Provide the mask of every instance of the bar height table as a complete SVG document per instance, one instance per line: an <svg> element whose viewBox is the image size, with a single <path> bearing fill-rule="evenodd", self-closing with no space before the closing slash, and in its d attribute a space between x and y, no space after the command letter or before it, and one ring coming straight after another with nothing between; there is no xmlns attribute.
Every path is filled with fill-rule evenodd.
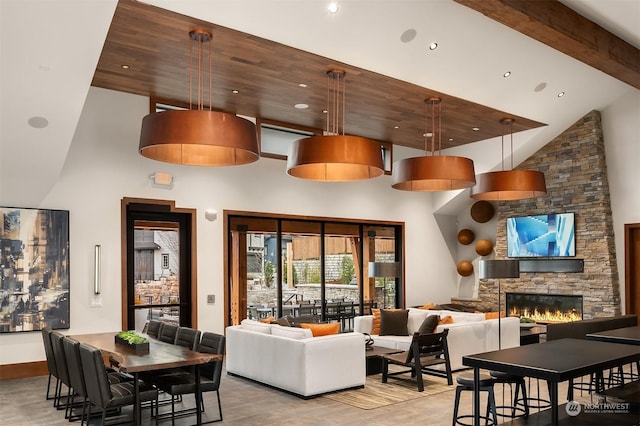
<svg viewBox="0 0 640 426"><path fill-rule="evenodd" d="M640 345L640 326L631 326L633 327L628 327L609 330L587 334L586 337L589 340L594 340L615 343L635 345Z"/></svg>
<svg viewBox="0 0 640 426"><path fill-rule="evenodd" d="M577 377L592 373L597 373L605 369L640 360L640 350L634 346L621 344L578 339L560 339L542 343L471 355L463 356L463 364L474 368L474 425L480 425L480 398L479 389L480 369L494 370L522 376L542 379L550 382L551 417L552 425L558 425L558 383Z"/></svg>

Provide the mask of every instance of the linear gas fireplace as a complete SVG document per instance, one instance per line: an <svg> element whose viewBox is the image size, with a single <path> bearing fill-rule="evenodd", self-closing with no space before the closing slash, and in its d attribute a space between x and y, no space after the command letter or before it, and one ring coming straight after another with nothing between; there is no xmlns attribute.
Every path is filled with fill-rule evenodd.
<svg viewBox="0 0 640 426"><path fill-rule="evenodd" d="M506 309L508 316L524 317L532 319L539 323L567 322L572 321L581 320L583 316L583 297L578 295L539 294L531 293L514 293L506 292Z"/></svg>

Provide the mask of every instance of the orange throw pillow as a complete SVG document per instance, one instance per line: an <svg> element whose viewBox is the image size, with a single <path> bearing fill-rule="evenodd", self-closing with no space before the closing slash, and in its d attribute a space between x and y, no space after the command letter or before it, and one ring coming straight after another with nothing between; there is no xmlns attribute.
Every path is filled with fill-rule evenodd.
<svg viewBox="0 0 640 426"><path fill-rule="evenodd" d="M418 307L418 309L428 310L434 308L435 304L436 303L428 303L422 306Z"/></svg>
<svg viewBox="0 0 640 426"><path fill-rule="evenodd" d="M373 323L371 333L373 335L379 335L380 331L381 317L380 309L376 308L372 308L374 309L371 309L373 316Z"/></svg>
<svg viewBox="0 0 640 426"><path fill-rule="evenodd" d="M493 319L497 319L498 317L498 312L486 312L485 314L485 318L486 320ZM506 312L504 311L500 311L500 317L503 318L506 316Z"/></svg>
<svg viewBox="0 0 640 426"><path fill-rule="evenodd" d="M453 318L449 315L442 317L438 323L438 325L449 324L455 323L454 322Z"/></svg>
<svg viewBox="0 0 640 426"><path fill-rule="evenodd" d="M309 323L301 323L300 326L302 328L310 329L314 337L329 335L338 334L340 329L340 322L334 323L321 324Z"/></svg>
<svg viewBox="0 0 640 426"><path fill-rule="evenodd" d="M270 317L261 319L259 321L262 323L270 324L276 320L275 317L271 316Z"/></svg>

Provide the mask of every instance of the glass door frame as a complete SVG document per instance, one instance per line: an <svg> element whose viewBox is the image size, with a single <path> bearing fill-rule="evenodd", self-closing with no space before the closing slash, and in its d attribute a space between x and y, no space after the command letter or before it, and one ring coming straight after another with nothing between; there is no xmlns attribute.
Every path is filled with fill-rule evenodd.
<svg viewBox="0 0 640 426"><path fill-rule="evenodd" d="M224 317L225 327L234 323L232 311L236 311L236 323L246 315L247 308L246 285L233 287L233 276L242 276L242 265L231 265L231 260L240 253L246 253L246 234L252 231L248 225L235 226L239 229L232 229L231 220L241 218L249 223L254 220L258 222L262 220L275 220L277 224L275 233L278 241L277 254L277 260L278 266L276 274L277 286L277 311L282 313L282 279L281 275L282 255L282 223L288 221L314 223L321 224L321 262L324 262L324 224L340 224L359 225L358 259L359 313L364 311L364 279L369 280L367 266L363 260L364 240L368 236L364 234L364 229L374 227L393 228L396 240L395 245L395 260L401 264L402 276L397 278L396 295L396 307L405 307L404 268L404 222L378 221L305 216L283 215L265 213L224 210L223 215L224 237ZM321 292L322 310L324 313L325 303L324 267L321 267ZM244 252L232 239L232 232L240 236L238 243L245 242ZM232 300L235 296L239 300Z"/></svg>
<svg viewBox="0 0 640 426"><path fill-rule="evenodd" d="M121 203L121 327L124 331L135 326L135 307L133 265L134 237L134 224L136 220L141 220L163 222L180 222L180 313L180 325L197 328L197 276L196 233L196 209L175 208L175 201L128 198L123 198Z"/></svg>

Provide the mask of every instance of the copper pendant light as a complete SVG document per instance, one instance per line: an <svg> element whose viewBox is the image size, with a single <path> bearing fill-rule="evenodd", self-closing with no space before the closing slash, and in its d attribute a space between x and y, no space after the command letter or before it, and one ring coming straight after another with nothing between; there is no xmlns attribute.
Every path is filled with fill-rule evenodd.
<svg viewBox="0 0 640 426"><path fill-rule="evenodd" d="M431 155L408 158L394 162L392 187L399 190L414 191L441 191L463 189L475 185L475 174L473 162L470 158L454 156L446 156L440 155L441 145L441 99L436 97L431 97L425 100L425 154L428 154L428 138L431 137L432 143ZM438 105L439 126L438 139L439 147L437 156L435 152L436 133L435 128L435 105ZM428 133L426 129L427 105L431 105L432 132Z"/></svg>
<svg viewBox="0 0 640 426"><path fill-rule="evenodd" d="M384 174L384 169L381 144L376 141L362 137L344 134L345 96L345 71L332 70L327 73L328 79L328 103L332 108L327 108L327 128L324 135L313 136L295 141L290 145L287 161L287 174L298 178L310 180L339 182L344 181L354 181L374 178ZM340 134L340 121L342 121L342 134Z"/></svg>
<svg viewBox="0 0 640 426"><path fill-rule="evenodd" d="M513 170L513 124L514 120L510 118L501 119L501 123L510 126L511 160L511 170L504 170L504 133L502 137L502 171L490 172L477 175L477 184L471 190L471 198L479 200L494 201L506 201L528 199L535 198L546 194L546 186L544 174L542 172L533 170Z"/></svg>
<svg viewBox="0 0 640 426"><path fill-rule="evenodd" d="M175 164L205 166L239 165L253 162L259 159L256 129L253 123L236 115L212 110L212 62L210 45L208 57L209 89L208 110L204 108L204 91L203 84L204 76L203 45L212 39L211 33L201 30L189 32L191 46L190 53L190 110L175 110L152 113L143 118L139 149L140 154L151 159ZM193 109L192 98L192 79L193 46L194 42L198 47L197 64L198 75L197 94L197 108Z"/></svg>

